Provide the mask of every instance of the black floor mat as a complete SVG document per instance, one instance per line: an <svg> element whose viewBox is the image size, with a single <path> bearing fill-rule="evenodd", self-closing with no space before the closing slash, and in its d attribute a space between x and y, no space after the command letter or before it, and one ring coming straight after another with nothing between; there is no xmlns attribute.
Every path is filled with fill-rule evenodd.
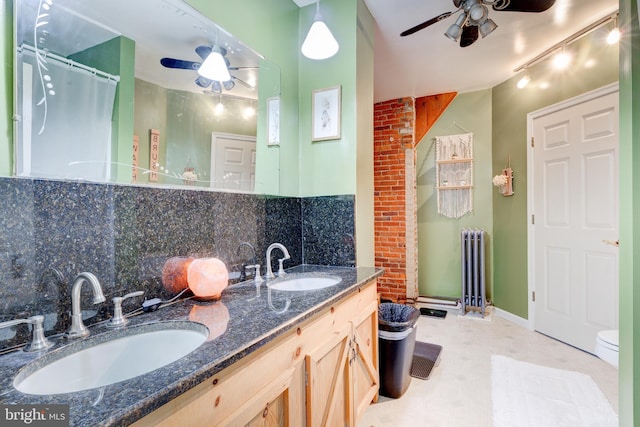
<svg viewBox="0 0 640 427"><path fill-rule="evenodd" d="M445 318L447 313L447 311L445 310L441 310L423 307L420 308L421 315L425 315L431 317L441 318Z"/></svg>
<svg viewBox="0 0 640 427"><path fill-rule="evenodd" d="M440 354L442 350L442 346L438 345L416 341L412 364L410 374L413 377L426 380L428 379L434 367L437 365Z"/></svg>

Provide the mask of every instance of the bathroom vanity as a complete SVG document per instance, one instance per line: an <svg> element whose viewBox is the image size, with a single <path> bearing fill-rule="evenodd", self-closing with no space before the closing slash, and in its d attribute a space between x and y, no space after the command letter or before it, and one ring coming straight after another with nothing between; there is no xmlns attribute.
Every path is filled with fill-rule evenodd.
<svg viewBox="0 0 640 427"><path fill-rule="evenodd" d="M144 426L253 425L258 422L262 425L354 425L367 406L377 398L378 383L377 328L377 301L376 278L382 273L380 269L309 266L299 266L287 272L331 275L342 278L338 284L314 291L280 291L269 289L264 283L258 287L250 281L226 288L218 302L181 301L154 312L132 317L126 328L186 320L203 324L209 329L209 336L204 344L177 361L143 375L101 387L72 393L45 395L23 394L14 389L12 382L18 371L43 355L18 351L0 357L0 404L69 404L70 426L127 425ZM108 332L105 324L90 327L92 337ZM55 346L46 352L58 351L65 344L54 338Z"/></svg>

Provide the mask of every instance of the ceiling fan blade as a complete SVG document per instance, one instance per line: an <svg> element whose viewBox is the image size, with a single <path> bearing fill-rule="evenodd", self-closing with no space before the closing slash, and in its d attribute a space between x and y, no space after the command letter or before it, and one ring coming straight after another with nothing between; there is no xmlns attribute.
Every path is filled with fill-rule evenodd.
<svg viewBox="0 0 640 427"><path fill-rule="evenodd" d="M478 39L479 35L479 30L478 26L474 25L465 25L463 28L460 40L460 47L467 47L473 44Z"/></svg>
<svg viewBox="0 0 640 427"><path fill-rule="evenodd" d="M196 53L199 55L202 60L206 59L211 52L212 51L212 47L207 45L202 45L195 48Z"/></svg>
<svg viewBox="0 0 640 427"><path fill-rule="evenodd" d="M203 88L207 88L213 81L202 76L198 76L195 82L197 85Z"/></svg>
<svg viewBox="0 0 640 427"><path fill-rule="evenodd" d="M160 61L163 66L169 68L196 70L200 67L201 63L200 62L196 62L177 59L171 58L162 58Z"/></svg>
<svg viewBox="0 0 640 427"><path fill-rule="evenodd" d="M236 81L242 85L243 86L249 89L253 90L257 89L255 87L241 79L235 76L231 76L232 78L232 80Z"/></svg>
<svg viewBox="0 0 640 427"><path fill-rule="evenodd" d="M255 70L260 68L258 67L229 67L227 68L231 71L244 70Z"/></svg>
<svg viewBox="0 0 640 427"><path fill-rule="evenodd" d="M442 20L447 18L453 14L453 12L446 12L442 14L428 20L411 28L404 31L399 35L403 37L410 35L414 33L430 26Z"/></svg>
<svg viewBox="0 0 640 427"><path fill-rule="evenodd" d="M501 7L501 4L497 4L493 6L493 9L497 11L522 12L532 12L536 13L545 11L552 7L555 3L555 0L510 0L506 6L507 7Z"/></svg>

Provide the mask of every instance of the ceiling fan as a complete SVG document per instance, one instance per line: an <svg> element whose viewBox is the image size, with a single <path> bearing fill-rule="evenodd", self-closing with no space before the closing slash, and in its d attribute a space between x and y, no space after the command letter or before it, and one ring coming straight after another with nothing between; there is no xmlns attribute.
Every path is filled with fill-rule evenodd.
<svg viewBox="0 0 640 427"><path fill-rule="evenodd" d="M171 58L167 57L161 58L160 62L164 67L176 69L184 69L198 71L202 65L211 54L215 52L220 54L224 60L227 71L232 71L256 69L259 67L231 67L229 59L227 57L227 50L219 45L202 45L195 48L195 51L202 60L201 62ZM223 89L229 91L235 87L236 82L250 89L255 90L254 86L233 75L229 74L229 79L222 81L211 79L199 74L195 80L196 85L204 89L210 88L211 92L216 93L221 93Z"/></svg>
<svg viewBox="0 0 640 427"><path fill-rule="evenodd" d="M453 4L456 10L443 13L404 31L400 35L404 37L415 33L451 16L459 10L463 11L456 18L455 23L450 26L444 34L454 41L459 42L461 47L467 47L474 43L480 36L485 37L495 30L497 26L493 20L488 17L489 11L488 6L492 6L493 10L497 11L520 12L532 12L537 13L545 11L555 4L555 0L453 0Z"/></svg>

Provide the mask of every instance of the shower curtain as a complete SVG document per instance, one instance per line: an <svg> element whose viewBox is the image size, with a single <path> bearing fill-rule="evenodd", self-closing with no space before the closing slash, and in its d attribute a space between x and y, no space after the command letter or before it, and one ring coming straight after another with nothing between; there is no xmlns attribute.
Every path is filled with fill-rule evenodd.
<svg viewBox="0 0 640 427"><path fill-rule="evenodd" d="M93 181L108 181L110 177L112 116L117 82L52 58L46 58L46 68L40 76L34 52L23 49L18 56L18 68L22 73L18 94L20 111L22 111L21 123L19 127L16 148L18 176L79 179Z"/></svg>

